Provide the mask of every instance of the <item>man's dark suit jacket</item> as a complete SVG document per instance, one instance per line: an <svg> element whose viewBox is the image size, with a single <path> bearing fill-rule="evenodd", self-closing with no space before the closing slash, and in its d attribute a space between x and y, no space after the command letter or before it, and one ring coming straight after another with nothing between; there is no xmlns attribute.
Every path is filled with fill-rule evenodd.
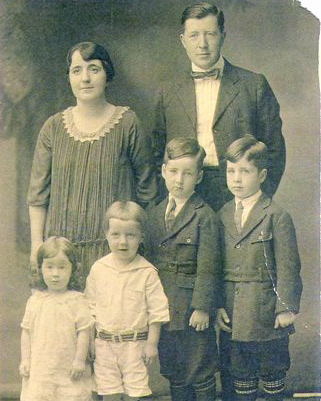
<svg viewBox="0 0 321 401"><path fill-rule="evenodd" d="M218 156L221 179L226 189L224 157L227 147L235 140L249 133L266 144L269 150L269 158L268 177L263 187L266 194L271 197L276 191L285 168L285 144L281 129L282 124L279 112L279 105L265 76L231 65L226 59L213 122L213 136ZM196 99L194 83L189 73L174 82L167 82L158 92L156 97L155 120L153 135L155 156L157 163L161 165L166 143L176 137L183 136L196 138L197 132Z"/></svg>

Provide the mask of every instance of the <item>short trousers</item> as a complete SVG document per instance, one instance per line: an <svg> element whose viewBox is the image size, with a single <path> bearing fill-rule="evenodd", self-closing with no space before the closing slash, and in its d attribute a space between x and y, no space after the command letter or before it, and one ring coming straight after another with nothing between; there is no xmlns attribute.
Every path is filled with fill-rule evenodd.
<svg viewBox="0 0 321 401"><path fill-rule="evenodd" d="M220 336L220 348L222 365L229 370L231 375L236 378L241 379L260 378L268 381L284 377L290 366L289 343L289 337L259 342L242 342L229 340L227 336Z"/></svg>
<svg viewBox="0 0 321 401"><path fill-rule="evenodd" d="M215 328L213 326L203 331L198 331L190 327L186 330L168 331L162 328L159 344L159 357L161 369L161 374L171 382L178 383L184 386L208 382L213 379L215 372L219 370L219 364Z"/></svg>
<svg viewBox="0 0 321 401"><path fill-rule="evenodd" d="M95 340L95 348L94 375L98 394L103 395L115 394L120 393L124 393L132 397L138 397L150 395L151 391L148 385L148 372L142 356L146 340L119 342L107 341L97 338Z"/></svg>

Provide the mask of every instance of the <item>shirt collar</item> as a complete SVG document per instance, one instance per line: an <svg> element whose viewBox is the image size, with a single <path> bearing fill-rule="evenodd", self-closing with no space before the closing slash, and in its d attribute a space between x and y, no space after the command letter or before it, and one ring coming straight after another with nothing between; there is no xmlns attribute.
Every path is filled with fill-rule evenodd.
<svg viewBox="0 0 321 401"><path fill-rule="evenodd" d="M262 194L262 192L260 189L258 192L251 196L244 199L242 199L235 197L235 203L236 205L241 201L244 208L247 208L253 206L254 204L259 198Z"/></svg>
<svg viewBox="0 0 321 401"><path fill-rule="evenodd" d="M192 64L192 71L198 72L202 72L209 71L213 70L215 68L219 68L217 69L223 70L224 66L224 59L222 55L220 55L220 57L218 61L212 66L208 69L205 70L200 68L193 63Z"/></svg>
<svg viewBox="0 0 321 401"><path fill-rule="evenodd" d="M171 199L174 199L177 208L181 209L188 200L193 194L194 192L190 195L191 196L185 199L180 199L175 197L171 194L169 194L169 201L170 203Z"/></svg>

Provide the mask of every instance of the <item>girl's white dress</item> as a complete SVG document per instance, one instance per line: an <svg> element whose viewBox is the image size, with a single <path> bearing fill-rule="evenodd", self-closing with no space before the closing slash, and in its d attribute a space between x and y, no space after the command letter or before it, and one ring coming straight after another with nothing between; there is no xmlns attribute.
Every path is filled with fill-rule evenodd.
<svg viewBox="0 0 321 401"><path fill-rule="evenodd" d="M87 328L91 325L92 321L86 299L82 293L74 291L68 291L64 293L50 293L46 291L35 291L28 301L21 327L29 331L31 344L31 358L30 377L23 379L21 396L20 401L91 401L91 372L90 365L86 363L86 371L81 380L73 381L70 377L71 367L75 356L77 341L77 332Z"/></svg>

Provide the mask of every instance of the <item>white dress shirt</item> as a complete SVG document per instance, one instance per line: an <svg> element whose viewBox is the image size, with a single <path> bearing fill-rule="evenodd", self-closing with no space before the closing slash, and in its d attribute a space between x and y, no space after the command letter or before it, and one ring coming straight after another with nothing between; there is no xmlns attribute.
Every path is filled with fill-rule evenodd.
<svg viewBox="0 0 321 401"><path fill-rule="evenodd" d="M255 204L258 200L262 194L262 192L260 189L258 192L248 198L242 199L235 197L235 202L236 206L241 200L244 209L243 209L241 222L241 226L243 227L251 211Z"/></svg>
<svg viewBox="0 0 321 401"><path fill-rule="evenodd" d="M199 144L206 150L206 156L204 162L204 166L218 166L219 163L216 149L214 141L212 128L214 116L224 65L224 60L221 55L218 61L210 70L218 67L221 71L220 77L216 79L213 77L207 77L200 79L194 79L196 98L197 126L197 137ZM200 72L207 71L201 69L192 63L192 70L196 72Z"/></svg>

